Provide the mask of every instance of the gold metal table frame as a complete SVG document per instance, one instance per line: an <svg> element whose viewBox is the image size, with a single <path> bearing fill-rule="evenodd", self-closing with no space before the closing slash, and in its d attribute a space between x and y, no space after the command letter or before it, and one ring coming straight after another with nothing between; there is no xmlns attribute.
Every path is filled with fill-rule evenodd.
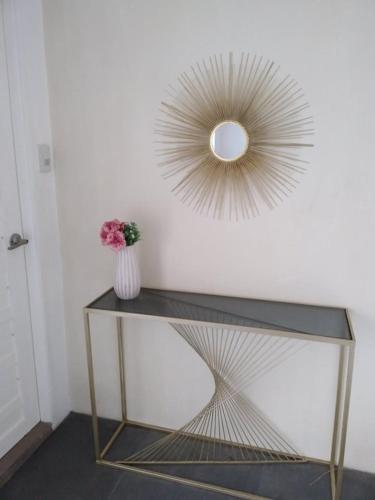
<svg viewBox="0 0 375 500"><path fill-rule="evenodd" d="M339 357L334 422L332 435L330 461L295 454L285 445L281 452L248 446L253 452L270 453L267 457L277 454L281 462L285 458L297 461L325 464L329 470L332 500L341 499L345 449L350 401L355 345L355 340L349 312L345 309L299 304L283 303L164 290L142 289L140 297L131 301L122 301L116 297L112 288L84 308L84 320L95 454L96 463L149 476L168 480L185 485L202 488L240 498L259 500L269 498L248 492L144 468L144 464L203 463L255 463L251 460L232 460L228 462L213 459L203 462L197 458L183 462L175 460L158 460L155 447L148 452L149 460L135 454L136 460L113 461L107 458L108 453L126 425L138 426L178 435L173 437L176 444L181 437L176 431L133 421L127 418L124 355L124 339L123 318L133 318L159 320L171 324L187 341L209 366L214 376L216 385L221 384L220 395L221 401L214 400L207 407L209 412L218 408L229 399L238 397L239 391L230 388L230 384L223 379L210 361L209 337L203 342L203 336L192 335L200 328L208 328L249 333L258 338L264 336L272 338L297 339L308 341L336 344L339 348ZM90 314L102 314L116 317L119 376L122 413L122 420L104 448L100 448L99 429L96 402L93 359L90 326ZM298 317L300 307L312 323L322 320L318 313L336 321L337 332L334 337L318 328L316 334L291 328L290 331L271 321L264 321L265 312L255 319L242 312L247 310L247 306L254 309L268 307L273 315L278 311L287 311L287 323L294 320L294 314ZM182 430L183 439L194 434L198 424L193 420L195 424ZM347 333L341 335L341 322ZM196 417L200 423L206 417L202 416ZM199 439L209 439L203 433ZM218 341L214 349L219 350ZM338 328L336 318L340 319ZM219 307L225 308L222 313ZM221 348L226 341L222 340ZM210 438L215 442L220 440ZM152 459L152 452L156 459ZM267 459L262 463L268 463Z"/></svg>

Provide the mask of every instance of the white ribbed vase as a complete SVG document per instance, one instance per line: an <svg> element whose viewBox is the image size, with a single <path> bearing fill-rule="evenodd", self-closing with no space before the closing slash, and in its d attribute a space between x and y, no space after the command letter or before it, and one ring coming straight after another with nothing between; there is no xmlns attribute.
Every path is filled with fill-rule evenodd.
<svg viewBox="0 0 375 500"><path fill-rule="evenodd" d="M119 251L117 255L117 264L114 289L117 296L121 299L127 300L132 299L138 296L140 292L140 274L137 256L134 244Z"/></svg>

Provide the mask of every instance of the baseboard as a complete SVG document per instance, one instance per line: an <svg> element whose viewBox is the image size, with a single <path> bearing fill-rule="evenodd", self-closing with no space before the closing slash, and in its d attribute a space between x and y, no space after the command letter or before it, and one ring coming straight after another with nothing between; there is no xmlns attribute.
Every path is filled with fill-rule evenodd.
<svg viewBox="0 0 375 500"><path fill-rule="evenodd" d="M2 458L0 460L0 489L25 462L40 446L52 432L52 427L50 423L40 422L35 426Z"/></svg>

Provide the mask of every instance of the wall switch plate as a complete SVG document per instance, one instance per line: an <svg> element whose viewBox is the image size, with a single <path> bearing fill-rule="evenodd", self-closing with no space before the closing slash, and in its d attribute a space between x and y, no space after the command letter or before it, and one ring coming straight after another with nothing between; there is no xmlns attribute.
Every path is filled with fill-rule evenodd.
<svg viewBox="0 0 375 500"><path fill-rule="evenodd" d="M50 148L48 144L40 144L38 145L39 167L39 171L42 173L50 172L52 168L51 161L51 153Z"/></svg>

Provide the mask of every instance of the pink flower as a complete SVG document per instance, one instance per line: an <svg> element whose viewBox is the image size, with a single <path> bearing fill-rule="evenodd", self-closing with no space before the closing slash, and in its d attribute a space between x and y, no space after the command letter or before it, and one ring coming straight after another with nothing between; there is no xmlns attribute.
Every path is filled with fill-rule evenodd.
<svg viewBox="0 0 375 500"><path fill-rule="evenodd" d="M118 251L125 247L126 245L124 234L123 232L119 231L115 231L113 232L108 234L106 244L112 248L113 250Z"/></svg>
<svg viewBox="0 0 375 500"><path fill-rule="evenodd" d="M100 232L100 237L103 245L110 246L113 250L118 251L125 247L126 243L124 234L124 230L125 224L116 219L111 221L106 221L102 226Z"/></svg>

